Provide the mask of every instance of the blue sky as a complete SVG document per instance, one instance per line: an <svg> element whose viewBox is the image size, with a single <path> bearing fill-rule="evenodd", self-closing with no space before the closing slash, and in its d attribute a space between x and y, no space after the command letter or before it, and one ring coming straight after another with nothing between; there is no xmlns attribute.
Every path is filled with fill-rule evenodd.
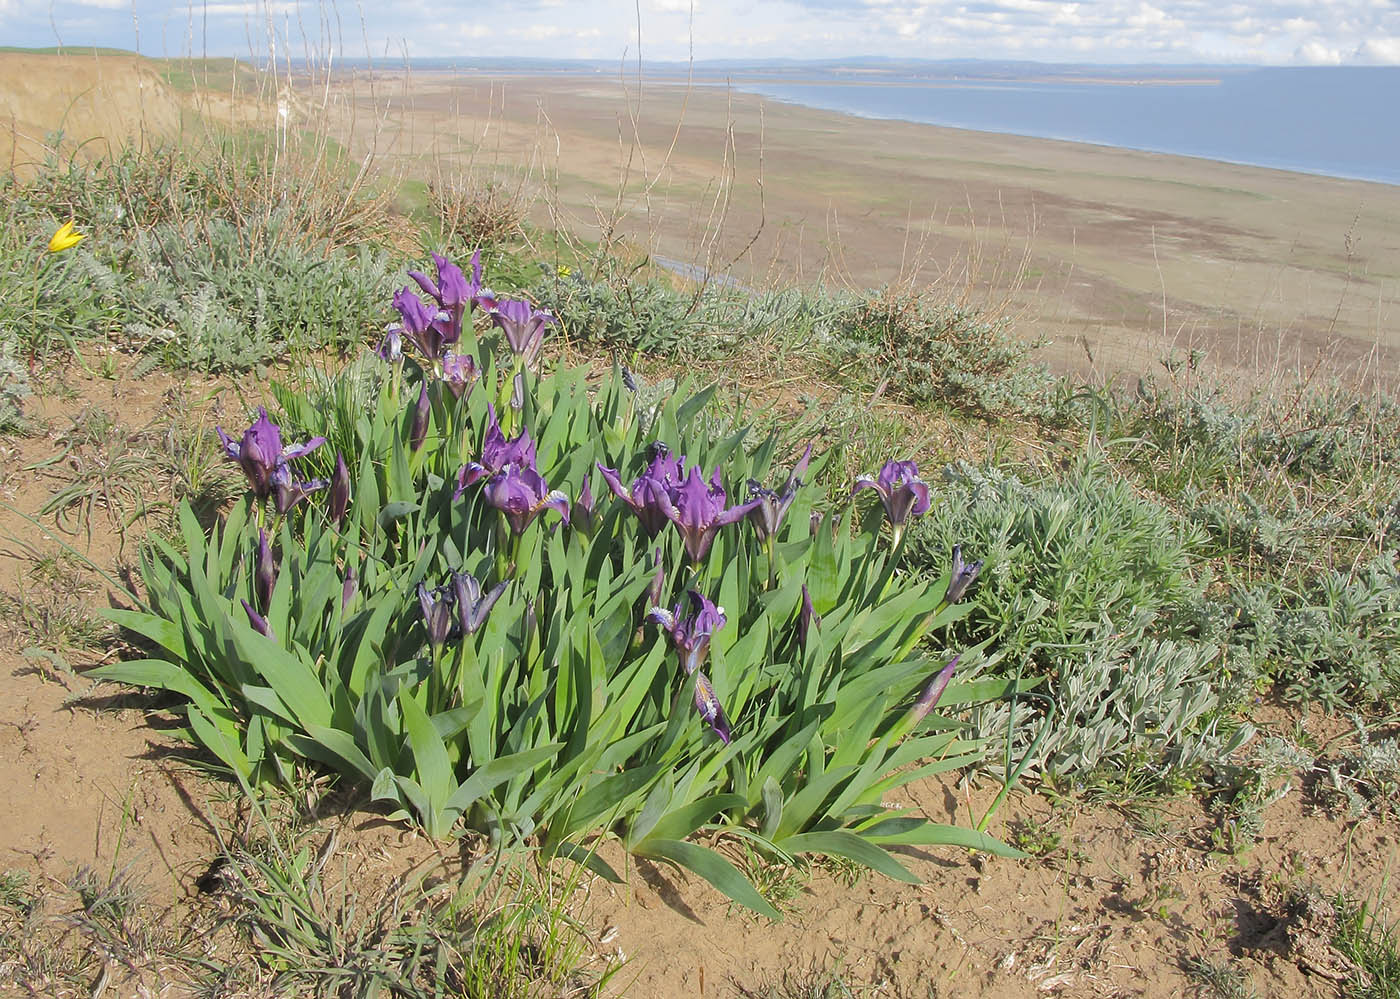
<svg viewBox="0 0 1400 999"><path fill-rule="evenodd" d="M1231 62L1277 64L1400 64L1400 0L1156 0L968 0L964 2L877 0L640 0L640 37L644 58L684 60L691 51L697 59L832 58L878 54L904 58L980 58L1080 62ZM307 44L323 49L327 38L339 53L380 57L469 56L614 59L637 55L638 1L488 0L461 5L423 0L212 0L198 4L135 0L0 0L0 41L4 44L137 47L148 55L264 55L274 35L279 49L301 55Z"/></svg>

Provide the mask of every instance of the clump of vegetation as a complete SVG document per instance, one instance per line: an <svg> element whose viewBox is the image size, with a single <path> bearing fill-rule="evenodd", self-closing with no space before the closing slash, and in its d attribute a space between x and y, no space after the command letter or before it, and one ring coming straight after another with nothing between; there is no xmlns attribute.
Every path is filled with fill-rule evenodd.
<svg viewBox="0 0 1400 999"><path fill-rule="evenodd" d="M469 276L439 256L436 277L414 275L432 304L406 288L394 297L403 322L385 335L382 367L327 381L319 394L280 391L286 425L317 436L292 446L264 411L240 439L219 434L248 477L252 495L209 529L181 510L182 551L158 541L142 562L143 610L114 612L114 620L158 645L164 657L103 667L94 676L165 689L185 699L186 733L249 785L282 780L302 761L318 762L367 787L393 816L414 819L434 838L472 831L501 844L533 839L547 855L575 858L611 880L618 877L590 848L596 836L617 833L631 852L688 868L740 903L775 919L778 913L725 857L689 840L700 829L744 840L775 862L812 854L839 856L907 881L913 877L886 849L897 844L962 844L1004 854L1008 849L981 832L930 823L884 804L889 792L916 777L969 764L981 751L942 710L1001 696L1014 682L950 683L953 666L914 652L921 639L959 617L957 573L938 581L896 571L902 531L929 508L928 488L911 462L894 462L856 484L880 497L856 529L812 528L814 491L805 489L810 449L789 472L775 472L778 437L756 442L702 415L712 393L676 389L647 406L618 369L590 392L583 372L535 366L553 316L526 303L486 293L478 265ZM494 336L470 322L477 306L490 318ZM896 542L891 552L880 533L887 520Z"/></svg>
<svg viewBox="0 0 1400 999"><path fill-rule="evenodd" d="M1206 583L1192 560L1202 542L1200 534L1139 494L1093 449L1064 472L1027 481L1001 469L958 462L948 467L933 510L910 534L910 561L937 575L954 543L981 554L986 563L967 601L970 613L952 628L957 647L995 642L997 675L1044 677L1052 709L1017 734L1023 753L1035 747L1033 763L1045 773L1063 775L1142 768L1160 775L1168 765L1198 763L1234 748L1217 730L1221 706L1215 683L1219 648L1190 639L1179 626L1179 614L1202 599ZM980 712L981 731L1004 736L1012 718L1010 705L999 705Z"/></svg>
<svg viewBox="0 0 1400 999"><path fill-rule="evenodd" d="M990 319L977 308L929 300L926 296L888 287L880 293L858 299L845 308L831 327L830 342L842 373L872 383L884 382L895 397L916 404L937 404L956 411L991 417L1017 415L1041 418L1051 417L1054 381L1045 366L1029 361L1034 346L1015 336L1007 319Z"/></svg>
<svg viewBox="0 0 1400 999"><path fill-rule="evenodd" d="M131 150L90 169L51 163L26 184L8 178L0 214L0 265L14 277L0 288L0 325L9 351L30 362L71 359L85 342L110 340L124 350L145 352L153 365L214 371L243 370L296 350L349 349L381 324L382 301L402 260L395 252L351 243L379 230L373 208L350 189L337 188L336 172L318 168L296 182L290 161L275 178L270 165L243 148L197 158L175 149L139 154ZM60 223L78 218L87 241L55 253L43 246ZM342 214L335 213L336 197L344 199Z"/></svg>

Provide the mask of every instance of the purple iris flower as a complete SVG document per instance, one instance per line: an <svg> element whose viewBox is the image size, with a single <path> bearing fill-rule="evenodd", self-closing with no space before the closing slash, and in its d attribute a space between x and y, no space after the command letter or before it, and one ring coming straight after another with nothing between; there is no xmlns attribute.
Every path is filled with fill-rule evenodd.
<svg viewBox="0 0 1400 999"><path fill-rule="evenodd" d="M698 712L703 721L708 724L723 743L727 745L731 742L731 727L710 680L703 671L697 670L694 679L695 686L694 701Z"/></svg>
<svg viewBox="0 0 1400 999"><path fill-rule="evenodd" d="M470 394L472 388L478 379L480 373L474 358L469 354L448 353L442 360L442 379L458 400Z"/></svg>
<svg viewBox="0 0 1400 999"><path fill-rule="evenodd" d="M498 582L491 590L484 593L479 582L469 573L452 573L452 585L456 603L458 623L463 635L470 635L480 629L491 609L507 588L507 581Z"/></svg>
<svg viewBox="0 0 1400 999"><path fill-rule="evenodd" d="M285 515L300 501L313 493L326 488L329 483L323 479L299 480L293 476L289 466L285 463L281 463L275 469L272 476L274 491L275 507L278 514Z"/></svg>
<svg viewBox="0 0 1400 999"><path fill-rule="evenodd" d="M956 668L960 655L955 655L925 686L910 709L910 723L917 723L934 710L942 696Z"/></svg>
<svg viewBox="0 0 1400 999"><path fill-rule="evenodd" d="M348 509L351 488L349 471L342 453L338 453L335 467L330 484L328 508L329 519L338 529L342 524Z"/></svg>
<svg viewBox="0 0 1400 999"><path fill-rule="evenodd" d="M424 584L419 583L417 590L425 626L430 644L435 654L445 642L453 624L453 597L450 589L443 586L430 591Z"/></svg>
<svg viewBox="0 0 1400 999"><path fill-rule="evenodd" d="M487 502L504 513L514 533L518 536L546 509L552 509L568 522L570 514L570 503L566 494L558 490L550 490L544 479L532 465L510 464L491 478L483 488L483 495Z"/></svg>
<svg viewBox="0 0 1400 999"><path fill-rule="evenodd" d="M278 573L278 568L271 551L266 532L259 529L259 543L255 560L254 589L257 604L264 612L269 608Z"/></svg>
<svg viewBox="0 0 1400 999"><path fill-rule="evenodd" d="M222 443L226 456L241 466L256 497L263 499L271 495L275 487L274 473L289 460L305 455L325 442L325 438L318 436L301 445L283 446L279 425L270 422L265 408L260 407L259 416L237 442L232 439L217 425L216 431Z"/></svg>
<svg viewBox="0 0 1400 999"><path fill-rule="evenodd" d="M931 504L929 486L919 477L917 464L912 461L887 461L875 479L867 475L858 478L852 491L852 495L862 489L876 489L884 506L897 543L911 516L920 516L927 512Z"/></svg>
<svg viewBox="0 0 1400 999"><path fill-rule="evenodd" d="M537 461L536 446L525 427L514 439L507 440L496 417L493 405L488 404L488 424L482 443L480 461L469 463L459 470L456 495L460 496L466 487L482 479L496 475L510 465L534 467Z"/></svg>
<svg viewBox="0 0 1400 999"><path fill-rule="evenodd" d="M961 600L978 576L983 566L983 561L963 563L960 544L954 544L952 551L952 560L949 584L942 602L947 605L955 604Z"/></svg>
<svg viewBox="0 0 1400 999"><path fill-rule="evenodd" d="M654 538L664 529L669 519L663 502L679 485L684 474L683 461L672 456L664 444L657 442L652 445L652 459L646 471L634 481L630 489L623 486L618 470L604 467L600 462L597 466L614 495L631 507L650 538Z"/></svg>
<svg viewBox="0 0 1400 999"><path fill-rule="evenodd" d="M664 628L669 635L686 674L694 678L694 703L700 716L726 744L730 741L731 728L712 685L702 668L706 661L713 632L724 626L727 620L723 610L697 591L691 589L688 593L692 611L689 617L682 617L683 603L677 603L671 612L657 606L651 609L649 616Z"/></svg>
<svg viewBox="0 0 1400 999"><path fill-rule="evenodd" d="M479 249L472 257L473 278L469 283L461 269L440 254L432 253L437 279L432 281L419 271L408 271L409 275L425 293L433 299L442 311L434 317L434 324L442 335L442 344L455 343L460 339L464 316L471 310L481 289L481 274L480 253ZM431 357L439 357L434 352Z"/></svg>
<svg viewBox="0 0 1400 999"><path fill-rule="evenodd" d="M481 303L492 321L504 334L513 353L527 365L533 364L541 348L547 327L556 323L555 317L546 310L536 309L531 303L521 300L483 298Z"/></svg>
<svg viewBox="0 0 1400 999"><path fill-rule="evenodd" d="M393 364L402 360L402 336L404 329L403 325L398 323L392 323L385 326L383 337L375 352L378 357L387 363Z"/></svg>
<svg viewBox="0 0 1400 999"><path fill-rule="evenodd" d="M687 553L693 562L700 562L708 552L719 529L746 517L764 501L760 497L743 504L728 508L725 491L719 481L718 468L707 484L698 465L691 467L689 476L681 486L670 493L659 495L658 500L667 516L676 526L682 536Z"/></svg>
<svg viewBox="0 0 1400 999"><path fill-rule="evenodd" d="M435 300L439 306L450 313L455 313L458 323L464 313L470 309L481 288L482 269L479 248L471 257L472 278L469 283L459 267L449 261L446 257L436 253L431 254L436 270L437 282L432 281L419 271L408 271L409 275L423 291Z"/></svg>
<svg viewBox="0 0 1400 999"><path fill-rule="evenodd" d="M807 648L810 632L814 627L819 630L821 625L821 618L816 612L807 587L804 583L802 587L802 599L798 622L798 635L800 644L803 649Z"/></svg>
<svg viewBox="0 0 1400 999"><path fill-rule="evenodd" d="M687 675L695 673L707 660L710 642L713 632L724 626L727 620L723 609L695 590L689 590L688 595L692 612L688 617L681 616L685 605L678 602L670 612L658 606L650 609L648 616L662 627L669 636Z"/></svg>
<svg viewBox="0 0 1400 999"><path fill-rule="evenodd" d="M274 637L269 623L264 616L258 613L248 601L245 599L240 601L254 630L265 637L270 638Z"/></svg>
<svg viewBox="0 0 1400 999"><path fill-rule="evenodd" d="M793 468L780 492L765 488L755 480L749 480L750 497L759 500L759 504L749 512L748 516L761 543L766 543L775 537L803 482L802 478L806 473L811 456L813 446L809 443L802 457Z"/></svg>
<svg viewBox="0 0 1400 999"><path fill-rule="evenodd" d="M440 360L446 347L460 339L460 329L452 331L449 313L436 311L423 302L411 287L404 287L394 294L393 305L400 313L403 323L403 332L429 361Z"/></svg>

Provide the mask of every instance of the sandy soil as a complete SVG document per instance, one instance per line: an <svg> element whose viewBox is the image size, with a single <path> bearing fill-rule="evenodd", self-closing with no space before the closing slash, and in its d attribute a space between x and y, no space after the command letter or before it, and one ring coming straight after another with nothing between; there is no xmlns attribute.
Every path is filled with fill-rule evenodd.
<svg viewBox="0 0 1400 999"><path fill-rule="evenodd" d="M990 826L1002 838L1044 849L1034 860L1008 861L951 850L907 850L902 858L924 883L914 888L869 875L850 881L828 866L793 881L783 924L768 924L734 908L706 886L667 869L629 861L609 844L603 854L629 881L621 888L585 877L572 902L599 964L623 962L613 993L652 997L768 995L771 987L796 988L834 970L862 996L1173 996L1198 994L1192 961L1229 962L1263 995L1334 996L1349 966L1328 944L1328 911L1290 907L1289 897L1307 886L1364 899L1382 898L1398 859L1395 822L1341 819L1306 781L1265 812L1262 839L1238 855L1221 854L1211 834L1220 822L1195 798L1142 802L1039 795L1014 798ZM23 651L53 641L53 623L111 603L117 596L96 574L74 563L60 576L40 575L57 534L115 574L131 564L134 538L123 546L99 509L92 542L36 528L10 510L0 510L0 593L6 609L0 668L0 781L12 789L12 810L0 829L0 873L19 871L60 884L83 867L120 872L174 919L209 918L195 884L216 851L210 823L227 818L237 790L192 771L184 752L161 732L163 714L136 696L88 682L79 671L117 653L110 635L91 647L58 649L77 674ZM137 381L76 380L37 400L32 411L47 428L35 437L5 439L4 501L31 516L77 469L103 459L103 444L83 444L61 465L30 468L75 440L71 425L94 407L117 418L108 440L139 441L211 391L211 384L153 376ZM359 808L324 807L321 828L337 835L336 863L354 885L374 884L435 861L454 877L453 855ZM903 798L935 820L963 822L986 807L993 790L929 780L910 785ZM1324 742L1345 727L1333 718L1295 715L1265 705L1255 718L1264 728ZM135 994L141 976L122 972L117 995ZM0 994L30 994L0 973ZM186 994L172 978L164 995ZM17 600L28 601L29 618L17 613Z"/></svg>
<svg viewBox="0 0 1400 999"><path fill-rule="evenodd" d="M26 176L57 147L53 140L59 131L63 135L63 154L87 160L108 156L126 144L147 144L170 139L180 132L184 102L166 83L151 61L134 56L94 55L52 55L0 52L0 169Z"/></svg>
<svg viewBox="0 0 1400 999"><path fill-rule="evenodd" d="M1341 368L1366 364L1379 344L1378 370L1391 375L1400 341L1400 187L1093 146L850 117L718 89L600 78L519 78L383 73L340 81L339 97L361 112L351 146L417 177L512 178L538 197L537 212L594 235L621 232L669 257L736 274L747 282L816 281L859 288L895 282L928 285L1014 315L1023 335L1053 340L1044 357L1061 369L1141 372L1174 346L1207 348L1216 360L1253 374L1309 367L1320 357Z"/></svg>

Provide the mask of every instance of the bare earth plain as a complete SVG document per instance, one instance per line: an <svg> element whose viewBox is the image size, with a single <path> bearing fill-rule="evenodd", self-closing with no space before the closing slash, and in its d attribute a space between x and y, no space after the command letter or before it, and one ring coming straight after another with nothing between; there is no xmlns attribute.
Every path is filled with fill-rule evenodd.
<svg viewBox="0 0 1400 999"><path fill-rule="evenodd" d="M1321 358L1337 372L1389 377L1400 347L1400 187L1098 146L869 119L774 102L727 88L616 77L518 77L382 72L342 80L340 96L360 111L351 147L362 153L371 147L410 176L520 177L524 190L541 194L541 212L584 234L623 232L658 254L758 286L793 281L859 289L903 282L1010 314L1024 338L1050 340L1042 357L1059 370L1140 373L1171 350L1205 349L1213 362L1255 375L1310 369ZM378 127L365 127L374 108Z"/></svg>
<svg viewBox="0 0 1400 999"><path fill-rule="evenodd" d="M1141 370L1170 346L1202 345L1251 370L1330 357L1356 365L1379 346L1384 372L1397 339L1393 299L1400 274L1400 188L1098 148L848 118L716 91L646 86L636 134L618 81L379 75L372 101L364 79L344 83L381 124L346 131L352 151L369 148L417 177L431 164L522 174L540 193L540 210L595 236L613 224L660 254L733 272L744 281L815 280L858 287L894 281L934 282L1006 305L1026 332L1053 338L1047 358L1066 367ZM1209 996L1187 971L1193 961L1234 962L1260 996L1336 996L1349 969L1327 943L1326 914L1286 905L1287 890L1302 884L1366 899L1383 897L1399 858L1395 822L1343 818L1304 781L1265 809L1263 836L1245 853L1220 854L1211 835L1216 822L1194 798L1143 804L1030 795L1013 799L991 829L1003 838L1052 830L1041 856L1015 862L951 851L909 851L903 858L924 883L912 888L869 875L852 884L819 867L778 925L751 919L702 885L648 865L627 865L627 886L584 880L573 906L599 961L627 959L614 983L634 997L757 996L835 968L859 996ZM0 869L59 885L83 866L119 871L175 921L208 918L195 884L217 852L211 823L231 814L232 787L196 774L138 701L84 681L80 670L104 659L73 659L76 674L30 651L25 629L0 633L0 772L10 803L0 827ZM48 579L49 597L35 589L39 557L54 554L53 531L31 522L64 475L46 460L66 446L64 434L89 409L114 414L117 439L157 440L177 412L206 406L207 421L236 419L257 393L164 374L91 380L75 372L48 385L31 410L41 433L0 441L0 598L62 616L107 606L115 597L94 574ZM321 809L317 828L337 833L336 865L353 885L376 883L434 858L433 845L362 810ZM989 801L987 790L931 780L910 785L907 798L937 821L962 821ZM113 959L92 994L177 996L190 993L158 963L130 968ZM1325 743L1346 733L1340 720L1259 706L1259 728ZM129 566L135 545L98 511L92 538L66 538L109 572ZM66 106L60 81L91 88L70 67L24 100L25 122L48 122ZM8 968L0 967L0 994L31 995ZM0 105L18 87L0 55ZM122 121L105 123L111 139L128 133Z"/></svg>

